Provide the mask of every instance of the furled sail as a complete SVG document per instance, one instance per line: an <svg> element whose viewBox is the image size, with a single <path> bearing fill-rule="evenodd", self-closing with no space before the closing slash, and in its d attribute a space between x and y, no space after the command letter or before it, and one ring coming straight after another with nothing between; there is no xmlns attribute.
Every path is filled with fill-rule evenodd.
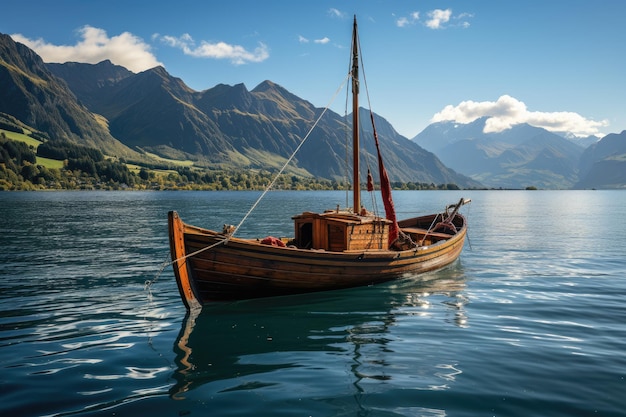
<svg viewBox="0 0 626 417"><path fill-rule="evenodd" d="M377 152L378 160L379 173L381 185L381 194L383 202L385 208L386 218L392 222L389 232L389 246L398 238L399 231L399 227L397 222L394 204L391 193L391 186L386 169L385 169L381 153L377 132L375 126L373 113L370 110L370 115Z"/></svg>

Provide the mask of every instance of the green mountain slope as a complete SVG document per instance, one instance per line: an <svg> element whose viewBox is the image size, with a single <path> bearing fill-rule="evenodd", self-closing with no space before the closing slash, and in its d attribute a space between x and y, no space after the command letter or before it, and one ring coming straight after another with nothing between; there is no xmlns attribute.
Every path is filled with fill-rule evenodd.
<svg viewBox="0 0 626 417"><path fill-rule="evenodd" d="M271 81L265 81L250 91L242 84L232 86L222 85L203 91L193 91L181 80L172 76L161 66L136 74L105 60L97 65L72 63L46 65L34 52L5 35L0 35L0 110L45 134L52 140L64 140L98 149L107 155L123 157L136 162L162 159L193 161L194 169L206 168L228 170L269 170L281 167L298 147L322 111ZM436 157L400 135L382 118L376 117L381 144L392 181L431 183L437 184L454 183L462 187L480 187L478 183L445 167ZM330 179L343 180L345 171L346 139L350 121L329 110L294 157L288 172ZM362 140L366 150L363 154L363 176L369 160L375 175L377 168L371 130L365 129Z"/></svg>
<svg viewBox="0 0 626 417"><path fill-rule="evenodd" d="M185 158L204 161L210 165L229 166L240 169L278 168L296 149L322 111L307 101L299 98L271 81L265 81L250 91L242 84L231 86L221 84L204 91L193 91L179 79L171 76L161 66L141 73L123 78L116 83L99 83L100 87L95 89L83 89L76 94L82 102L91 103L91 110L104 116L109 120L111 133L128 146L137 147L164 157ZM377 118L380 139L385 155L390 176L395 181L436 183L455 183L463 187L476 187L480 184L445 167L436 157L400 135L383 118ZM293 159L296 166L315 176L333 179L343 178L345 173L345 141L350 121L329 110ZM363 142L371 159L374 154L371 130L365 130ZM69 85L82 73L79 66L73 66L74 74L68 71L56 73L66 78ZM87 68L91 64L80 64ZM372 172L377 169L373 163Z"/></svg>
<svg viewBox="0 0 626 417"><path fill-rule="evenodd" d="M111 136L106 127L106 123L93 114L85 107L78 102L66 83L54 76L49 70L38 55L24 45L15 42L7 35L0 34L0 112L8 114L40 131L45 132L51 140L66 140L98 148L111 155L128 156L134 153Z"/></svg>

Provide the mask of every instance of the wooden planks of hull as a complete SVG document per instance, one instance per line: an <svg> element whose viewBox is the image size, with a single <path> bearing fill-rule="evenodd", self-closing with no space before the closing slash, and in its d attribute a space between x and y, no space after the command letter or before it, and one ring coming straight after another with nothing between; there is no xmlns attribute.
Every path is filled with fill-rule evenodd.
<svg viewBox="0 0 626 417"><path fill-rule="evenodd" d="M463 216L453 219L461 229L448 239L430 246L425 246L403 251L384 250L370 251L351 251L335 252L264 245L255 240L233 238L226 241L227 237L212 231L184 224L176 213L170 213L170 236L176 276L180 292L187 306L204 303L215 300L229 300L272 296L330 290L370 285L441 268L457 259L462 249L466 231ZM419 221L413 219L404 223L414 225L433 221L430 216Z"/></svg>

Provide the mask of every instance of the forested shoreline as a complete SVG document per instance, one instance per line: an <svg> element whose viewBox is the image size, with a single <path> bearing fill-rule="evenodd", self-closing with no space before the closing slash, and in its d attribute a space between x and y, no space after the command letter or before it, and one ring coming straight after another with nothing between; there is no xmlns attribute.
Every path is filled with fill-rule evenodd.
<svg viewBox="0 0 626 417"><path fill-rule="evenodd" d="M146 164L140 165L136 162L121 159L108 158L99 150L67 142L55 141L46 141L35 147L24 142L10 139L4 132L0 132L0 191L35 190L263 190L276 178L277 171L266 170L230 171L214 169L200 169L187 166L168 166L157 164ZM332 180L281 174L274 183L273 188L289 190L333 190L345 189L344 183ZM437 185L433 184L393 182L392 186L396 189L459 189L455 184ZM56 162L51 165L37 162L43 160Z"/></svg>

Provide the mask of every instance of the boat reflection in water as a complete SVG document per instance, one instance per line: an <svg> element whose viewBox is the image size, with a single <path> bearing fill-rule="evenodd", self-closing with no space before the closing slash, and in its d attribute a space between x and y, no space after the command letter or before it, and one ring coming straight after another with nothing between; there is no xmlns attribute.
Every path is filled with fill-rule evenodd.
<svg viewBox="0 0 626 417"><path fill-rule="evenodd" d="M411 379L411 388L428 389L445 389L459 372L456 362L438 346L427 352L423 341L437 339L431 335L442 331L442 325L458 329L468 325L464 307L467 301L462 267L458 263L448 269L419 276L419 280L407 279L376 286L303 295L248 300L204 306L202 310L189 310L174 347L177 368L173 376L176 382L169 392L173 399L184 399L192 395L191 391L202 387L197 395L204 399L234 393L270 390L274 393L280 388L281 395L299 398L306 394L297 388L299 383L311 397L331 397L347 390L354 394L362 391L368 382L385 381L402 384Z"/></svg>

